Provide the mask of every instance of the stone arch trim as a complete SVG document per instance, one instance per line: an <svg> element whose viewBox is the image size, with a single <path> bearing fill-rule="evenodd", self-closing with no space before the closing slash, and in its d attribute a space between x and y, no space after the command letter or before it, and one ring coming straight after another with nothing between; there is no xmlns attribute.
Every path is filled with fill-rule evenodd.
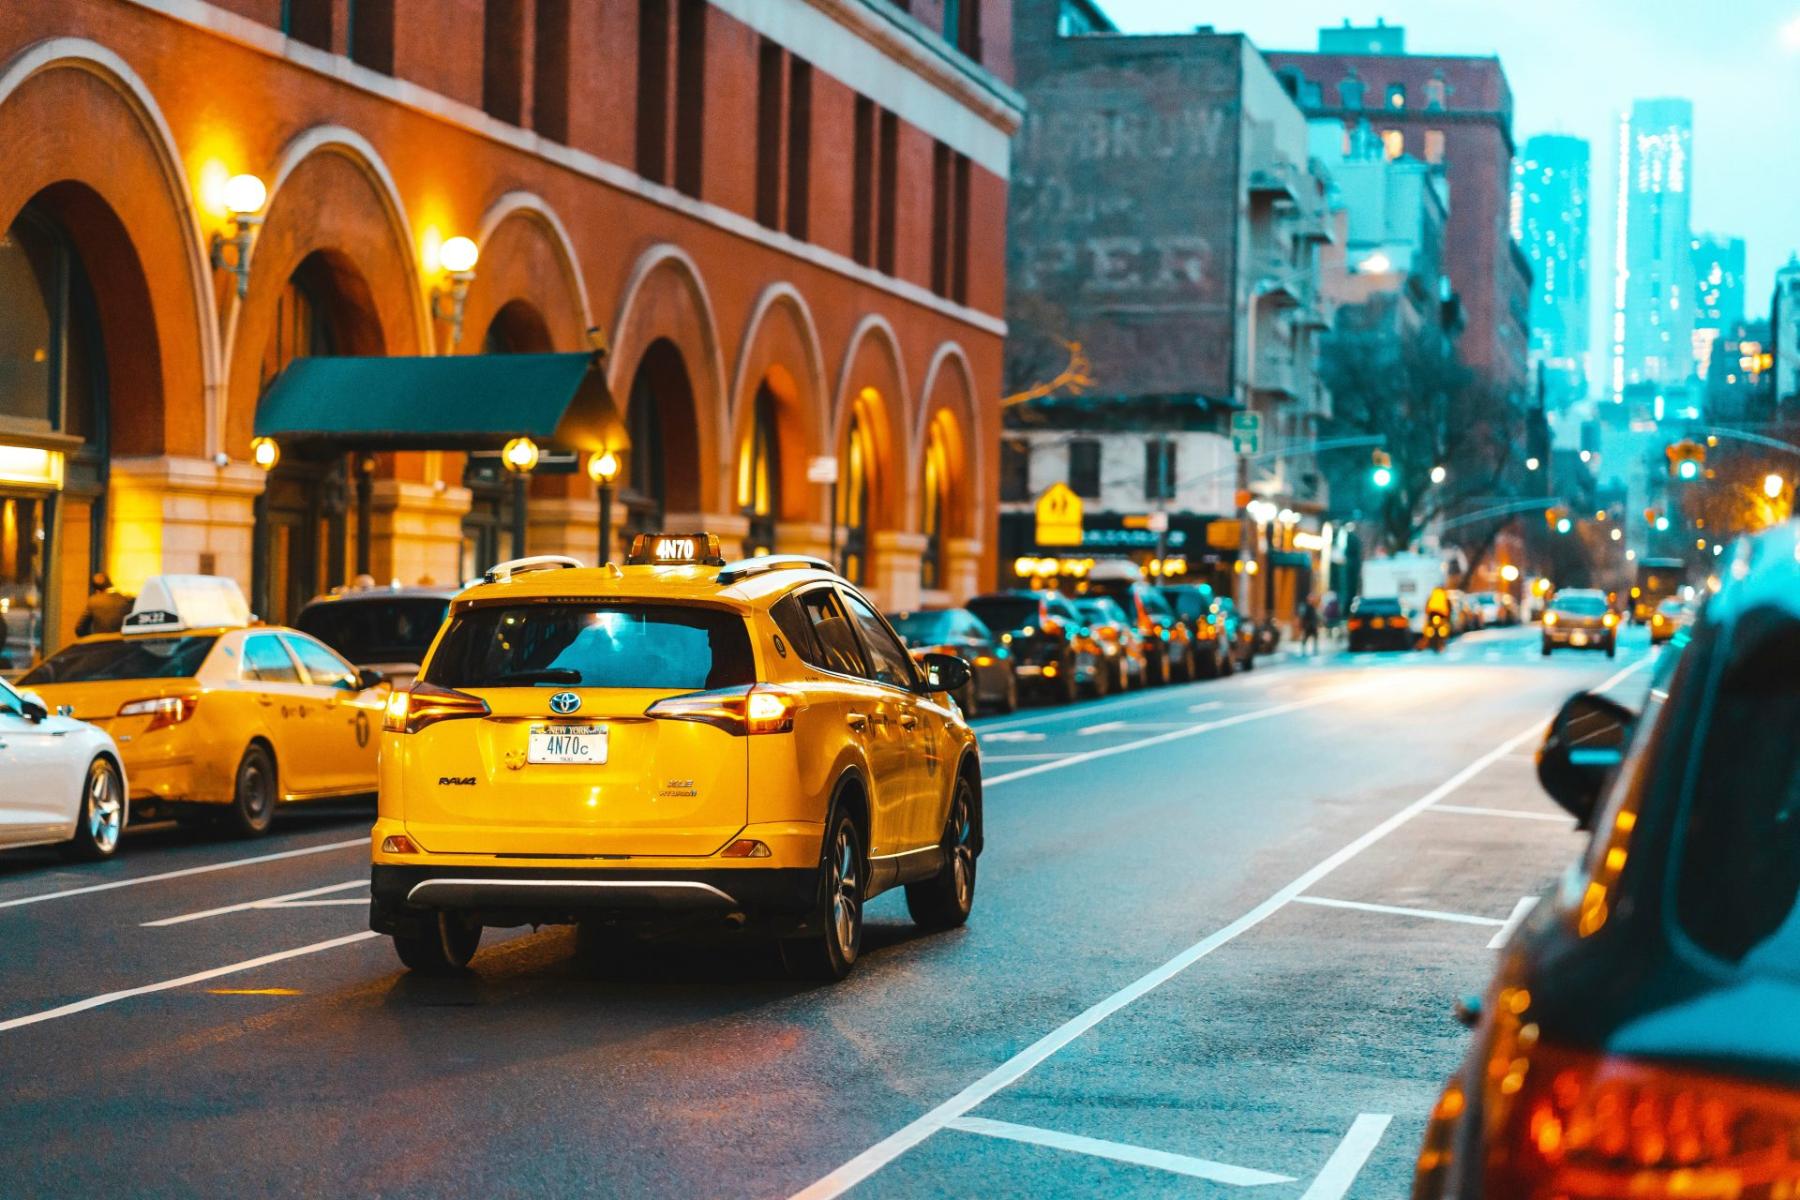
<svg viewBox="0 0 1800 1200"><path fill-rule="evenodd" d="M982 526L983 468L985 461L981 439L974 370L964 349L956 343L947 341L936 349L925 376L912 435L911 462L923 465L932 422L945 413L954 421L961 444L957 447L959 476L955 490L964 503L952 533L964 537L978 537ZM916 496L912 498L915 507L922 498ZM914 478L911 486L917 488L919 481Z"/></svg>
<svg viewBox="0 0 1800 1200"><path fill-rule="evenodd" d="M548 315L562 307L575 327L572 338L552 316L551 329L568 343L557 348L571 351L585 348L585 343L578 340L595 325L576 248L564 222L541 196L527 191L511 191L500 196L482 215L475 238L482 253L471 295L484 290L483 285L491 276L487 252L490 244L517 226L537 237L554 263L565 290L565 305L549 305L542 289L527 292L515 284L493 298L485 310L490 316L511 299L527 299ZM465 349L471 332L465 327Z"/></svg>
<svg viewBox="0 0 1800 1200"><path fill-rule="evenodd" d="M658 340L669 340L681 353L693 396L697 427L700 504L707 513L723 512L733 450L725 391L727 378L714 305L696 261L682 248L664 243L650 247L636 262L623 289L609 343L608 382L617 402L628 407L631 382L647 349Z"/></svg>
<svg viewBox="0 0 1800 1200"><path fill-rule="evenodd" d="M778 422L783 428L783 442L796 435L781 458L782 520L810 518L818 490L805 484L806 458L829 452L830 408L822 348L810 307L795 286L784 281L771 284L757 297L738 349L731 394L731 480L736 481L737 460L750 436L758 389L771 371L780 368L793 382L794 397L779 397Z"/></svg>
<svg viewBox="0 0 1800 1200"><path fill-rule="evenodd" d="M877 480L882 492L881 524L892 529L910 529L917 521L910 501L914 491L909 415L914 407L898 336L888 319L878 314L869 314L859 322L850 336L838 377L832 417L832 447L841 447L859 392L868 386L880 393L885 426L879 433L886 460L880 465L887 478ZM873 364L863 362L868 353L879 356Z"/></svg>
<svg viewBox="0 0 1800 1200"><path fill-rule="evenodd" d="M247 312L261 307L286 281L271 276L271 270L290 269L314 250L336 252L361 272L376 294L386 353L431 354L437 349L413 231L391 172L366 137L342 126L322 125L306 129L288 142L281 152L250 261L250 296L244 300L231 293L224 341L225 386L218 418L225 450L242 452L257 398L247 367L261 353L261 346L242 346ZM293 197L297 177L342 162L366 185L378 212L380 229L359 237L348 215L340 225L326 222L303 229L290 261L269 262L268 238L279 228L284 196ZM393 288L377 268L399 267L400 286ZM361 240L364 257L351 252L344 243ZM379 262L365 261L372 254L392 255ZM390 303L384 308L378 301L384 293ZM243 420L233 420L241 409Z"/></svg>
<svg viewBox="0 0 1800 1200"><path fill-rule="evenodd" d="M0 67L0 108L31 80L58 70L77 70L100 82L122 101L145 135L165 187L178 230L193 325L198 337L197 362L205 427L201 446L211 453L219 443L214 418L223 369L219 326L212 300L209 255L200 217L186 178L174 134L145 82L118 53L86 38L56 37L33 43ZM182 402L179 396L163 395L166 435L169 405ZM106 191L92 181L74 180L89 184L106 200ZM44 187L64 179L44 180Z"/></svg>

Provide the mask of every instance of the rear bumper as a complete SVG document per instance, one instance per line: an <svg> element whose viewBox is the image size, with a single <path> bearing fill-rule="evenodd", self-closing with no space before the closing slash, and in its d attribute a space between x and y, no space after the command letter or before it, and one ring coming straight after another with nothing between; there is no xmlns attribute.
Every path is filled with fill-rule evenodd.
<svg viewBox="0 0 1800 1200"><path fill-rule="evenodd" d="M1544 643L1558 647L1604 649L1614 644L1615 636L1613 629L1604 627L1575 629L1558 627L1545 627L1543 634ZM1578 646L1574 639L1578 633L1582 639Z"/></svg>
<svg viewBox="0 0 1800 1200"><path fill-rule="evenodd" d="M685 919L716 920L724 923L794 925L813 913L819 874L812 868L706 868L670 871L621 868L548 868L389 866L372 866L371 929L383 933L398 933L430 913L443 910L471 913L489 925L564 924L595 916L633 923L658 923Z"/></svg>

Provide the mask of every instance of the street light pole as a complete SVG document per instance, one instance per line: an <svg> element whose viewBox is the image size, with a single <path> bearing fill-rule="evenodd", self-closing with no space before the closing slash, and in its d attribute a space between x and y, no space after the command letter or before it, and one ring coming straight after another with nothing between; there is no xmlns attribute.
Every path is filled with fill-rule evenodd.
<svg viewBox="0 0 1800 1200"><path fill-rule="evenodd" d="M604 564L610 560L611 542L611 515L614 482L620 467L618 456L609 449L604 449L590 456L587 466L587 474L598 486L598 499L599 503L598 522L597 565Z"/></svg>

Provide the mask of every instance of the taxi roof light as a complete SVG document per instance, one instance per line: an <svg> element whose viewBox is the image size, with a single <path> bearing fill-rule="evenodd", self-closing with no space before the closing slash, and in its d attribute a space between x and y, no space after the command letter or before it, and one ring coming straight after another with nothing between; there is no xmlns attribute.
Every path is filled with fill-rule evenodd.
<svg viewBox="0 0 1800 1200"><path fill-rule="evenodd" d="M626 565L670 566L675 565L692 565L725 566L718 535L702 532L690 533L640 533L634 538L626 558Z"/></svg>
<svg viewBox="0 0 1800 1200"><path fill-rule="evenodd" d="M236 580L228 577L205 575L158 575L146 580L121 626L124 634L166 633L198 628L245 627L253 622L249 606Z"/></svg>

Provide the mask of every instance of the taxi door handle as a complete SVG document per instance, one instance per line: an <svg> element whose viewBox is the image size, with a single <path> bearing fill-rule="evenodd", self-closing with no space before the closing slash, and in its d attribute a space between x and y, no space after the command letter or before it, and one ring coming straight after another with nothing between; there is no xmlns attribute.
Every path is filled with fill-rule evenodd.
<svg viewBox="0 0 1800 1200"><path fill-rule="evenodd" d="M899 719L899 723L903 729L911 729L915 728L918 722L917 716L909 713L902 715Z"/></svg>
<svg viewBox="0 0 1800 1200"><path fill-rule="evenodd" d="M850 728L857 731L862 731L866 729L868 724L868 715L858 712L850 712L846 714L846 722Z"/></svg>

